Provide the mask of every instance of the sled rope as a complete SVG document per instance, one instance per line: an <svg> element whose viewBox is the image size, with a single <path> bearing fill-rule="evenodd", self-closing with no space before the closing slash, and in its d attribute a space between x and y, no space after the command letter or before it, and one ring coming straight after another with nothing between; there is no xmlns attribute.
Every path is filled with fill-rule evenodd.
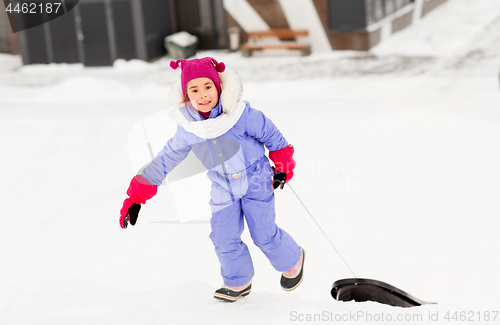
<svg viewBox="0 0 500 325"><path fill-rule="evenodd" d="M321 227L316 220L312 215L300 198L289 183L287 183L289 187L292 191L301 204L314 222L333 248L337 253L347 267L354 276L356 278L357 278L356 274L354 272L350 267L343 257L329 238Z"/></svg>

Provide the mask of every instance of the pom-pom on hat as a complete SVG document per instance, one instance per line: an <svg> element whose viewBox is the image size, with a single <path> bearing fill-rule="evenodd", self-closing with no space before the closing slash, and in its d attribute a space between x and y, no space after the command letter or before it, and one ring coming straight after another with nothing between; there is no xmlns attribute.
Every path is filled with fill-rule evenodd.
<svg viewBox="0 0 500 325"><path fill-rule="evenodd" d="M225 64L222 62L219 63L214 59L210 57L204 57L206 58L186 60L184 59L179 59L176 61L170 61L170 67L175 70L180 67L181 69L181 81L182 91L185 98L186 96L186 89L187 85L191 80L204 77L211 79L214 83L219 95L221 94L220 79L219 73L223 72L225 69Z"/></svg>

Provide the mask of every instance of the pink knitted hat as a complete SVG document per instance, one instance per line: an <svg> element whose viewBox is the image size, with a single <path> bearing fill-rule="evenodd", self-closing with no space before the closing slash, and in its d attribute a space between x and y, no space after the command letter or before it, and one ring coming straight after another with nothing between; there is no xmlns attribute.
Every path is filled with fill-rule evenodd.
<svg viewBox="0 0 500 325"><path fill-rule="evenodd" d="M218 92L219 97L221 93L220 78L219 74L225 70L225 64L222 62L219 63L214 59L210 57L204 57L206 58L186 60L184 59L179 59L176 61L170 61L170 67L175 70L181 66L181 84L184 97L186 97L186 89L187 85L191 80L204 77L211 79L214 83Z"/></svg>

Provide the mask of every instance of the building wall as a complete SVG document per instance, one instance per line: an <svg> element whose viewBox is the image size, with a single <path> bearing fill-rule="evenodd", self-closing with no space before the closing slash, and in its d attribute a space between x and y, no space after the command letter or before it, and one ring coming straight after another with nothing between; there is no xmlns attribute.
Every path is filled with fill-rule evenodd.
<svg viewBox="0 0 500 325"><path fill-rule="evenodd" d="M281 6L280 2L277 0L247 0L248 2L262 18L269 26L271 28L288 28L290 27Z"/></svg>
<svg viewBox="0 0 500 325"><path fill-rule="evenodd" d="M20 54L19 43L18 39L16 34L12 33L12 30L8 18L7 14L5 14L5 6L3 1L1 1L0 4L0 53L5 53Z"/></svg>
<svg viewBox="0 0 500 325"><path fill-rule="evenodd" d="M383 0L386 5L382 11L389 15L384 17L380 16L380 6L372 6L375 11L366 14L367 26L351 30L332 29L329 14L329 5L331 0L170 0L160 14L155 0L80 0L82 5L100 5L118 14L110 21L101 20L104 25L97 34L108 40L103 46L110 51L102 61L90 63L91 51L90 39L93 34L89 30L83 38L70 31L68 35L73 35L70 41L62 35L53 34L54 29L68 32L68 28L55 26L63 22L63 18L27 32L13 34L6 15L0 15L0 52L19 53L35 47L35 51L26 56L26 63L35 63L30 58L36 56L43 44L52 44L46 54L48 62L85 62L90 65L111 64L115 58L137 58L149 60L164 54L162 39L169 33L185 30L199 36L201 49L228 48L227 27L239 27L241 31L241 42L247 42L246 31L282 28L309 29L310 35L307 40L315 52L348 49L366 51L392 34L405 28L447 0ZM82 31L86 26L95 30L96 22L88 24L93 19L77 22L74 28ZM74 21L83 9L79 6L65 18ZM398 11L394 12L397 4L406 4L410 1L415 1ZM65 52L60 50L70 42L72 47ZM39 41L47 38L48 34L48 40L38 45ZM0 8L4 10L4 5L1 1ZM356 0L368 2L373 0ZM122 27L114 27L115 23Z"/></svg>
<svg viewBox="0 0 500 325"><path fill-rule="evenodd" d="M394 33L398 31L403 29L412 23L413 19L413 11L411 11L397 18L392 21L392 33Z"/></svg>
<svg viewBox="0 0 500 325"><path fill-rule="evenodd" d="M77 6L63 16L41 25L17 32L24 64L38 63L61 62L73 63L81 62L89 66L102 66L111 65L117 59L131 59L136 58L149 61L163 56L166 52L164 44L165 37L179 31L186 31L197 36L199 41L198 49L215 49L228 48L227 24L225 11L221 0L80 0ZM0 38L0 46L5 43Z"/></svg>
<svg viewBox="0 0 500 325"><path fill-rule="evenodd" d="M87 66L103 66L112 65L116 59L124 59L128 60L136 58L149 61L165 55L164 38L175 32L173 0L81 0L74 8L58 18L40 25L18 32L21 52L24 64L45 63L75 63L80 62Z"/></svg>
<svg viewBox="0 0 500 325"><path fill-rule="evenodd" d="M394 33L400 31L416 21L447 0L386 0L374 7L372 2L368 1L359 4L364 6L366 25L362 27L347 29L332 29L329 19L329 0L224 0L224 4L227 14L228 27L238 26L242 31L242 42L246 42L246 31L263 30L274 28L304 28L309 30L310 34L309 40L312 46L312 50L316 52L326 51L330 49L341 50L355 50L366 51ZM304 18L300 19L296 13L304 8ZM385 8L379 6L385 2ZM313 14L307 8L313 8ZM347 4L353 7L353 2ZM324 45L326 39L328 44ZM370 3L373 8L369 7Z"/></svg>
<svg viewBox="0 0 500 325"><path fill-rule="evenodd" d="M424 16L438 6L442 4L448 0L425 0L423 5L422 16L422 17Z"/></svg>

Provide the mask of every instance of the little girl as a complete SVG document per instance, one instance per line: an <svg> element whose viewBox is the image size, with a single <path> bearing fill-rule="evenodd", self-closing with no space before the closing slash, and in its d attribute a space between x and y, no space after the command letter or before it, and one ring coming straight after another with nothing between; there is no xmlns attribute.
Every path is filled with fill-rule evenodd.
<svg viewBox="0 0 500 325"><path fill-rule="evenodd" d="M165 178L192 150L208 170L207 175L212 182L210 206L212 211L210 236L221 266L221 273L224 285L214 293L214 298L231 303L250 293L254 269L248 248L241 240L245 217L253 241L263 252L277 271L282 272L281 285L284 290L293 290L301 283L303 276L304 252L289 234L275 224L273 177L279 174L286 183L292 178L295 162L292 157L294 150L270 119L241 99L243 89L241 80L234 70L225 67L223 63L208 57L200 59L170 61L173 69L181 68L180 80L170 93L170 116L177 124L177 131L155 158L131 182L120 215L120 226L125 229L129 223L135 225L141 205L156 194L157 188ZM269 149L269 157L276 167L271 168L264 146Z"/></svg>

